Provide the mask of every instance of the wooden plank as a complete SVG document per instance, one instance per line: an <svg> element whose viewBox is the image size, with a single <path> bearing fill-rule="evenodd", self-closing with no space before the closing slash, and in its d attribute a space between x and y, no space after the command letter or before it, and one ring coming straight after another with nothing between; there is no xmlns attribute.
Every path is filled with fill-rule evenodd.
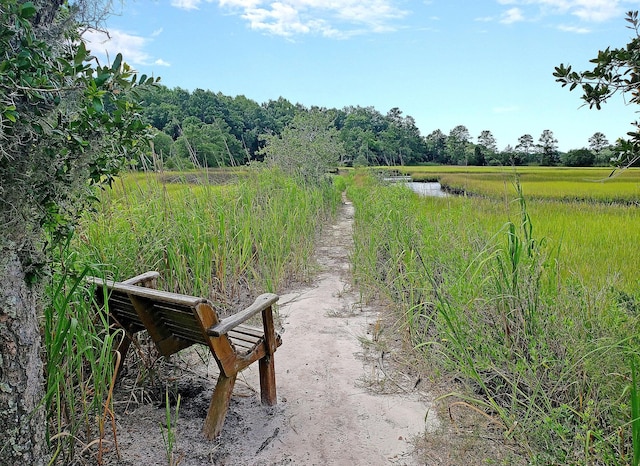
<svg viewBox="0 0 640 466"><path fill-rule="evenodd" d="M264 334L264 330L260 328L247 326L245 325L239 325L232 330L235 332L240 333L258 338L262 338Z"/></svg>
<svg viewBox="0 0 640 466"><path fill-rule="evenodd" d="M206 342L203 338L201 332L193 331L181 327L170 322L166 322L165 326L170 332L174 337L182 339L187 340L193 343L206 344Z"/></svg>
<svg viewBox="0 0 640 466"><path fill-rule="evenodd" d="M126 280L122 281L123 284L132 285L138 285L141 283L146 287L151 288L155 288L156 283L160 275L157 271L149 271Z"/></svg>
<svg viewBox="0 0 640 466"><path fill-rule="evenodd" d="M210 337L207 333L207 329L218 324L218 317L213 307L206 303L200 303L195 308L195 313L198 317L200 323L202 327L202 335L207 339L207 343L218 364L220 371L228 377L237 373L236 365L235 363L237 356L229 340L225 334L219 337Z"/></svg>
<svg viewBox="0 0 640 466"><path fill-rule="evenodd" d="M273 356L277 348L277 342L272 310L270 307L263 310L262 314L264 333L264 344L267 354L259 360L259 370L261 393L261 402L270 406L276 405L277 401L275 373L274 360Z"/></svg>
<svg viewBox="0 0 640 466"><path fill-rule="evenodd" d="M232 340L232 344L236 349L237 351L239 347L245 353L251 350L256 346L255 344L251 344L247 342L235 341Z"/></svg>
<svg viewBox="0 0 640 466"><path fill-rule="evenodd" d="M153 314L152 310L154 305L152 299L145 299L138 296L130 295L130 299L141 321L144 325L152 339L158 348L162 355L167 356L177 351L178 350L172 351L173 347L178 347L167 342L168 339L172 338L171 334L162 324L159 318Z"/></svg>
<svg viewBox="0 0 640 466"><path fill-rule="evenodd" d="M231 338L231 339L233 343L240 342L247 343L253 345L262 340L261 336L257 338L253 336L249 336L242 334L238 334L233 331L231 331L226 334Z"/></svg>
<svg viewBox="0 0 640 466"><path fill-rule="evenodd" d="M251 306L237 313L222 320L216 325L208 329L207 333L212 336L220 336L225 334L233 328L244 322L259 312L271 307L279 298L277 295L270 293L259 295Z"/></svg>
<svg viewBox="0 0 640 466"><path fill-rule="evenodd" d="M211 440L218 436L221 432L228 409L231 396L237 375L237 372L228 377L221 373L214 391L207 414L203 428L203 432L206 438Z"/></svg>
<svg viewBox="0 0 640 466"><path fill-rule="evenodd" d="M156 300L162 302L180 304L192 307L200 303L208 301L206 299L164 291L116 282L109 280L105 280L95 277L88 277L87 280L92 283L105 286L110 290L117 291L130 295L137 296L143 298Z"/></svg>

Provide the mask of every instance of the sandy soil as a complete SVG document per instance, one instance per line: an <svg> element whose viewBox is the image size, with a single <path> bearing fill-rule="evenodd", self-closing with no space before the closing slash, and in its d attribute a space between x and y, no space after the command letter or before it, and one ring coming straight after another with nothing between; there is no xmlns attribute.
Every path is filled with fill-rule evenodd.
<svg viewBox="0 0 640 466"><path fill-rule="evenodd" d="M406 465L423 464L436 465L477 464L489 459L512 465L510 448L505 455L496 436L487 438L485 428L478 432L473 421L472 426L452 427L450 410L446 422L439 421L433 402L435 396L425 391L424 376L405 365L394 363L402 352L402 336L390 326L384 312L362 303L356 290L351 289L349 262L352 239L353 206L345 200L334 224L326 227L317 246L316 255L320 270L312 285L295 289L281 295L278 307L283 343L275 355L278 404L271 408L259 403L259 384L257 363L243 371L237 380L222 435L214 441L206 441L200 432L218 372L216 364L203 347L183 351L169 360L156 360L149 371L139 369L150 365L141 363L126 372L116 394L118 457L112 442L105 458L105 464L130 465ZM171 397L171 424L176 440L170 454L162 438L168 431L165 398L167 387ZM180 395L179 419L175 420L176 393Z"/></svg>

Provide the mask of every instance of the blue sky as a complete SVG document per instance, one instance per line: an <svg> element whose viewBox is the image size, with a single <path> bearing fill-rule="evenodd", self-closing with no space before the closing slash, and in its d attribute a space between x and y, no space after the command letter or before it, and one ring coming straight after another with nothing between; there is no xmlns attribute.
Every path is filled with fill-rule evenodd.
<svg viewBox="0 0 640 466"><path fill-rule="evenodd" d="M578 90L570 92L556 83L551 73L561 62L583 71L600 48L625 46L633 33L623 20L626 11L640 8L640 0L279 0L126 0L106 22L111 40L96 33L88 34L92 52L99 57L122 52L126 61L141 72L161 77L163 85L191 90L199 88L230 95L243 95L260 103L283 97L294 103L327 107L372 106L385 115L394 106L413 117L424 136L438 128L447 134L456 125L466 125L474 141L483 129L492 131L500 149L517 143L518 137L530 133L536 142L543 130L552 129L562 151L588 146L588 138L600 130L613 142L634 128L629 124L637 119L636 106L625 105L622 95L616 97L599 111L583 107Z"/></svg>

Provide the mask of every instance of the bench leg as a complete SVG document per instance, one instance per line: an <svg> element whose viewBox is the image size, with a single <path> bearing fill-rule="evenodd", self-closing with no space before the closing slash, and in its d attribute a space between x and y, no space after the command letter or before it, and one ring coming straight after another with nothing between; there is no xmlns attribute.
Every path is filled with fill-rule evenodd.
<svg viewBox="0 0 640 466"><path fill-rule="evenodd" d="M271 406L277 404L276 388L275 373L274 360L273 355L267 355L259 360L260 388L261 386L261 403Z"/></svg>
<svg viewBox="0 0 640 466"><path fill-rule="evenodd" d="M210 404L210 405L204 425L203 430L204 435L209 439L213 439L219 435L222 429L228 408L233 388L236 380L237 374L228 377L220 373Z"/></svg>

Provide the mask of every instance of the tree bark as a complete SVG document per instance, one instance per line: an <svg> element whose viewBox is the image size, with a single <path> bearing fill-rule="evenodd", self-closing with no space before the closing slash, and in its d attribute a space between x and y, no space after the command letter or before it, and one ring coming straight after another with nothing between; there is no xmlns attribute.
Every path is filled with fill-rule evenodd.
<svg viewBox="0 0 640 466"><path fill-rule="evenodd" d="M36 289L27 285L23 266L17 254L15 244L2 243L0 247L0 465L37 465L46 464L45 443L46 421L44 408L41 404L44 394L43 366L41 356L41 336L39 331L37 298L39 294Z"/></svg>

